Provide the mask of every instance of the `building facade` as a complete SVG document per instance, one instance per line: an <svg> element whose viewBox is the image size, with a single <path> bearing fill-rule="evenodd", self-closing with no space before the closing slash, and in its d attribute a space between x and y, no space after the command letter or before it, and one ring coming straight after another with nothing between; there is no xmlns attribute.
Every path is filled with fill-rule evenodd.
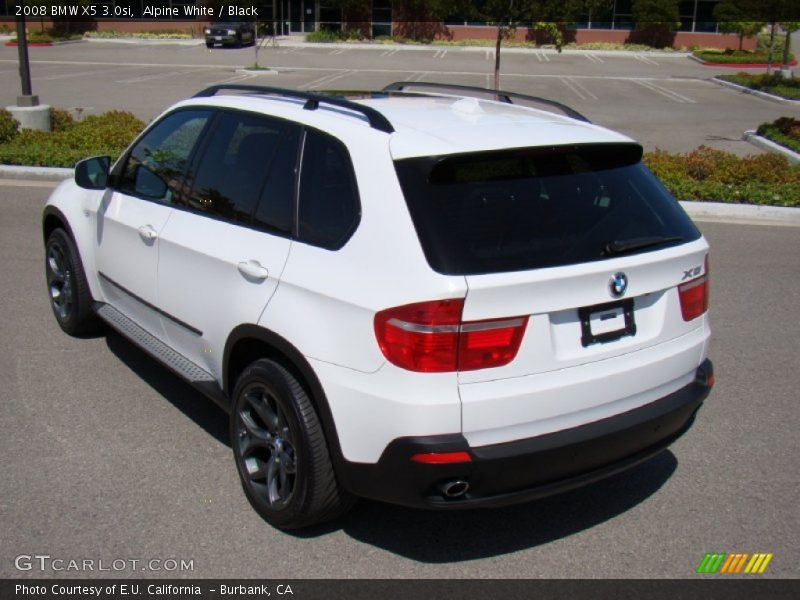
<svg viewBox="0 0 800 600"><path fill-rule="evenodd" d="M323 29L340 29L347 17L328 0L252 0L258 9L258 20L266 24L277 35L300 35ZM713 10L720 0L683 0L679 3L680 25L675 37L674 46L738 47L738 37L729 35L721 35ZM585 14L569 27L567 39L578 43L607 41L621 43L628 40L634 27L632 16L632 0L615 0L611 8L596 14ZM358 26L372 37L394 35L408 35L408 24L415 16L405 8L403 0L365 0L364 9L358 16ZM480 23L470 22L468 16L450 15L436 28L434 36L457 40L494 38L496 34L496 28ZM97 20L98 29L143 30L186 28L178 23L187 18L168 20ZM176 8L183 14L183 7L202 4L206 0L92 0L94 5L131 6L135 12L149 6ZM13 17L16 0L0 0L0 14L7 20ZM523 26L518 28L517 35L518 40L531 39L531 33ZM752 48L755 44L753 39L745 46Z"/></svg>

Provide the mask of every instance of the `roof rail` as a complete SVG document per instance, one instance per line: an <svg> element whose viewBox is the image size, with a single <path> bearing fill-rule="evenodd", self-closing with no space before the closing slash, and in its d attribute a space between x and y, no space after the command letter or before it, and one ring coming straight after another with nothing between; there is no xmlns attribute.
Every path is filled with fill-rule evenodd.
<svg viewBox="0 0 800 600"><path fill-rule="evenodd" d="M556 101L535 96L526 95L518 93L471 86L430 82L419 82L402 81L392 83L383 88L383 92L402 92L409 88L425 88L433 90L454 90L459 95L475 97L477 93L489 94L499 101L515 105L513 99L525 100L541 104L559 109L569 117L588 123L592 123L588 118L570 107Z"/></svg>
<svg viewBox="0 0 800 600"><path fill-rule="evenodd" d="M395 131L393 126L383 114L371 107L341 98L319 94L268 86L237 84L221 84L211 86L195 94L193 98L211 97L224 90L232 90L249 92L253 94L263 94L307 100L302 108L306 110L317 110L322 103L350 110L364 115L372 128L391 134Z"/></svg>

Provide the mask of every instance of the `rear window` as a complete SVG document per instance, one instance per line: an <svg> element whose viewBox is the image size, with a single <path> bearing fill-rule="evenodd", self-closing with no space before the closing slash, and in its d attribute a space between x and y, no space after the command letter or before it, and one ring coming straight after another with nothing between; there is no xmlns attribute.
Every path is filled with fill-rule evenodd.
<svg viewBox="0 0 800 600"><path fill-rule="evenodd" d="M406 200L426 258L433 269L444 274L478 274L526 270L602 260L616 255L650 251L699 239L699 232L676 201L641 162L642 148L634 144L597 144L561 147L533 148L398 160L395 165Z"/></svg>

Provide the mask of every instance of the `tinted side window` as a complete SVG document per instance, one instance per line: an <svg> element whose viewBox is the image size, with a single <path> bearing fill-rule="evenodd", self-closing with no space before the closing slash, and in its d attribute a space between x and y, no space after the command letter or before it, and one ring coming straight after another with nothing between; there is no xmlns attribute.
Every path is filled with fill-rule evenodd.
<svg viewBox="0 0 800 600"><path fill-rule="evenodd" d="M257 208L253 218L255 224L262 228L288 234L292 234L294 219L293 213L296 169L301 130L299 126L287 124L285 134L270 166L266 182L263 187Z"/></svg>
<svg viewBox="0 0 800 600"><path fill-rule="evenodd" d="M211 114L211 111L202 110L178 111L167 116L152 128L137 143L130 152L117 184L118 191L154 200L170 202L179 189L193 149Z"/></svg>
<svg viewBox="0 0 800 600"><path fill-rule="evenodd" d="M289 131L293 126L281 121L247 113L223 112L212 128L203 156L196 167L190 193L183 198L177 199L176 203L221 217L227 220L249 223L262 194L266 193L265 184L275 164L281 163ZM288 194L282 201L287 205L284 211L291 215L293 174L290 174L290 185ZM292 164L297 156L290 151Z"/></svg>
<svg viewBox="0 0 800 600"><path fill-rule="evenodd" d="M354 229L360 217L360 209L358 195L349 154L343 144L330 136L309 129L303 152L299 194L298 223L300 240L331 249L336 249L342 246Z"/></svg>

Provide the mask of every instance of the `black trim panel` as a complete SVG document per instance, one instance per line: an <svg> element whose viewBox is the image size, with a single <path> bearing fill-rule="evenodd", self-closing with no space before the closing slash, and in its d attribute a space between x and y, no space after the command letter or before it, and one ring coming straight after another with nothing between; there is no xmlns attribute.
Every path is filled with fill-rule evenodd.
<svg viewBox="0 0 800 600"><path fill-rule="evenodd" d="M102 272L98 271L98 276L124 293L164 317L194 334L198 336L202 336L204 332L182 321L140 297L112 279Z"/></svg>

